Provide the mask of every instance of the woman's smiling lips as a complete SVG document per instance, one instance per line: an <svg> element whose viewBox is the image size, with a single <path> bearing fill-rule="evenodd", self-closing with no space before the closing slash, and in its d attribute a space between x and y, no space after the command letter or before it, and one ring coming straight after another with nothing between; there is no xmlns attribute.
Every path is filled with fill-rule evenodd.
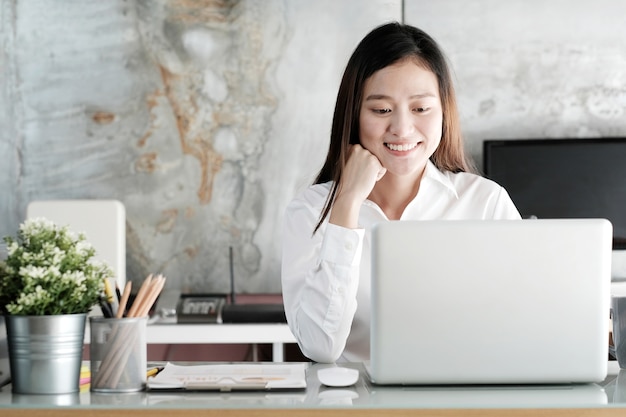
<svg viewBox="0 0 626 417"><path fill-rule="evenodd" d="M389 149L393 151L403 151L401 152L409 151L415 148L418 144L419 143L404 143L400 144L388 143L384 143L385 146Z"/></svg>

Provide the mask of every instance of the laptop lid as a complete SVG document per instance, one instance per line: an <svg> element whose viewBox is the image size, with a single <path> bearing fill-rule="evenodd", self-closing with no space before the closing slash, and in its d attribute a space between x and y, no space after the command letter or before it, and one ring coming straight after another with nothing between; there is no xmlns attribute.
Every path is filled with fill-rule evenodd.
<svg viewBox="0 0 626 417"><path fill-rule="evenodd" d="M607 375L612 227L607 219L538 219L532 220L494 220L394 221L377 224L372 231L371 359L368 368L372 382L379 384L520 384L590 382L602 381Z"/></svg>

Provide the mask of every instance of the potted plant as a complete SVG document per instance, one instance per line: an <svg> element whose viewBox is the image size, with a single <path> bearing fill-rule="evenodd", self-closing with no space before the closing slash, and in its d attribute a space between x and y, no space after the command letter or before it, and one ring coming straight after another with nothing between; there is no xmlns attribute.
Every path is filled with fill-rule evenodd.
<svg viewBox="0 0 626 417"><path fill-rule="evenodd" d="M109 266L94 259L95 250L82 233L77 234L44 218L27 219L20 226L16 238L5 237L7 259L0 262L0 312L5 316L13 392L23 394L57 394L78 392L86 318L87 313L104 298L104 280L113 276Z"/></svg>

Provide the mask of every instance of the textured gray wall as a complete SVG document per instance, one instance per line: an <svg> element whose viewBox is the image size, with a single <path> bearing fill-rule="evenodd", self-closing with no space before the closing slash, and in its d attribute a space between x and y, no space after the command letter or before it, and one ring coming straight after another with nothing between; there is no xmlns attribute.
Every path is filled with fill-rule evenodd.
<svg viewBox="0 0 626 417"><path fill-rule="evenodd" d="M474 1L454 0L432 1L406 0L405 22L421 27L440 42L454 68L463 130L471 153L481 162L482 140L489 139L626 136L626 2L619 0L600 0L592 2L580 0L478 0Z"/></svg>
<svg viewBox="0 0 626 417"><path fill-rule="evenodd" d="M554 0L438 0L379 0L155 1L0 0L0 156L0 235L14 234L29 201L40 199L79 198L117 198L125 204L127 213L127 279L139 280L152 271L166 274L169 286L188 291L228 291L228 246L233 246L239 292L280 292L280 223L282 211L294 194L312 180L327 150L331 116L341 72L353 47L368 30L385 21L403 19L430 32L443 46L455 70L463 126L471 153L480 161L481 140L488 138L606 136L626 135L623 112L626 105L626 3L618 0L580 1Z"/></svg>
<svg viewBox="0 0 626 417"><path fill-rule="evenodd" d="M168 286L196 292L229 291L229 246L233 247L238 292L280 292L280 231L282 210L298 189L308 184L321 164L328 145L328 131L338 84L346 59L363 34L384 21L401 19L401 1L316 1L294 0L246 1L161 1L0 0L2 53L0 112L0 153L6 157L0 167L0 235L14 234L31 200L83 198L117 198L125 204L127 217L127 279L138 281L153 271L167 275Z"/></svg>

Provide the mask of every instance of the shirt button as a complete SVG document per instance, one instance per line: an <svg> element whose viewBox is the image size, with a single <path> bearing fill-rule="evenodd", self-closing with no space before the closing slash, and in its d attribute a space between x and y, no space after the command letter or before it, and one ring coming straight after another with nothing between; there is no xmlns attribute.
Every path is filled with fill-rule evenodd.
<svg viewBox="0 0 626 417"><path fill-rule="evenodd" d="M351 251L353 248L353 244L349 242L347 243L346 243L344 247L345 247L346 250Z"/></svg>

